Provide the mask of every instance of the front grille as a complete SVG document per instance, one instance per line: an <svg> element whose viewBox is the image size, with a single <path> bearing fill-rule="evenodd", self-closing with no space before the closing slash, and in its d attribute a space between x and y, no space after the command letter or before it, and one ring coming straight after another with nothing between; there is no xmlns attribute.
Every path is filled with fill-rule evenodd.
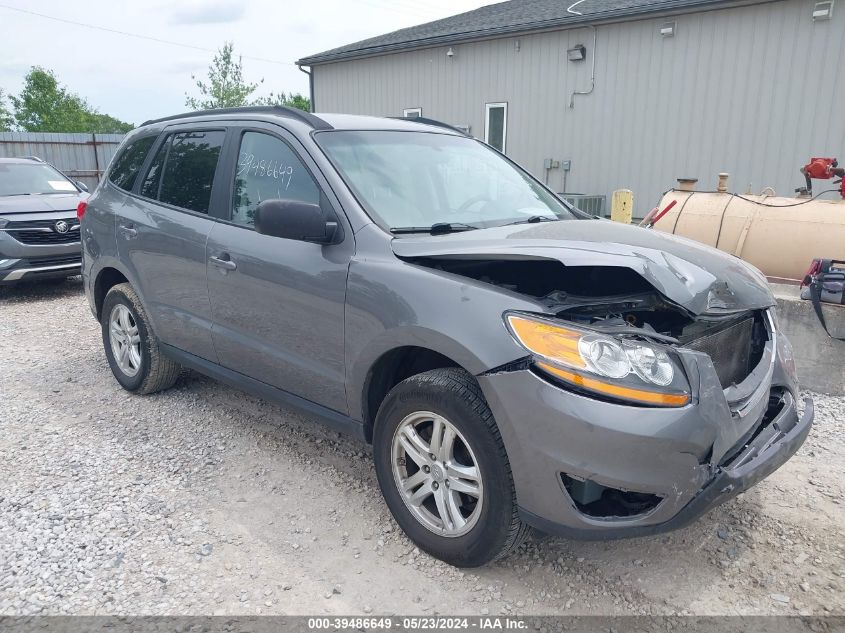
<svg viewBox="0 0 845 633"><path fill-rule="evenodd" d="M686 347L706 354L711 358L717 374L723 388L739 383L747 377L751 370L752 340L754 318L750 317L715 333L707 335L688 343Z"/></svg>
<svg viewBox="0 0 845 633"><path fill-rule="evenodd" d="M65 256L45 258L29 259L25 260L25 267L30 268L76 264L81 265L81 255L68 255L70 256Z"/></svg>
<svg viewBox="0 0 845 633"><path fill-rule="evenodd" d="M68 244L80 241L79 222L77 218L63 219L37 220L10 222L5 228L9 235L21 243L37 245L46 244ZM68 230L64 233L58 231L55 225L59 222L65 222Z"/></svg>
<svg viewBox="0 0 845 633"><path fill-rule="evenodd" d="M729 466L734 467L741 465L742 460L735 460L757 437L758 435L768 428L771 423L783 410L787 404L792 402L792 396L783 388L776 387L770 390L767 409L763 417L762 421L752 428L736 442L732 448L727 451L718 466L725 467Z"/></svg>

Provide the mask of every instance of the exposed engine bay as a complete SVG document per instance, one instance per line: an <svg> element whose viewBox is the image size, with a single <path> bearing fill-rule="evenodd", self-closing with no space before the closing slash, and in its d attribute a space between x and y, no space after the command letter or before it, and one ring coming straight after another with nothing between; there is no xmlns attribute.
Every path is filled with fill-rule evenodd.
<svg viewBox="0 0 845 633"><path fill-rule="evenodd" d="M697 316L667 299L631 268L608 266L565 266L561 262L549 259L469 259L424 257L408 260L415 264L470 278L540 300L557 318L612 334L648 339L666 344L693 348L711 355L724 387L742 380L760 360L768 336L762 311L750 311L711 316Z"/></svg>

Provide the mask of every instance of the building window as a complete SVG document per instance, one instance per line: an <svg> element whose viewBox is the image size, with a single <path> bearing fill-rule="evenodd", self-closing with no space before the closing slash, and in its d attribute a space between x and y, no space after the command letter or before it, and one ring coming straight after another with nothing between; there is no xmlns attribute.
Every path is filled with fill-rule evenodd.
<svg viewBox="0 0 845 633"><path fill-rule="evenodd" d="M403 110L403 117L408 118L418 118L422 117L422 110L420 106L415 108L407 108Z"/></svg>
<svg viewBox="0 0 845 633"><path fill-rule="evenodd" d="M504 153L506 145L507 123L507 102L499 103L486 103L485 131L485 142L496 149Z"/></svg>

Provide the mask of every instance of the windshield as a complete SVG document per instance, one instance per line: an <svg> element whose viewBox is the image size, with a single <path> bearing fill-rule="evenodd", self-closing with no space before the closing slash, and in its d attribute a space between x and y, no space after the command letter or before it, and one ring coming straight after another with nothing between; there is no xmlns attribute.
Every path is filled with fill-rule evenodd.
<svg viewBox="0 0 845 633"><path fill-rule="evenodd" d="M75 193L79 190L63 175L51 166L41 163L10 163L0 162L0 196L6 196L36 194L44 194Z"/></svg>
<svg viewBox="0 0 845 633"><path fill-rule="evenodd" d="M476 140L464 137L422 132L380 131L335 131L316 134L317 140L370 215L390 230L407 229L422 229L439 225L458 230L496 226L512 223L576 218L566 206L525 173L499 154Z"/></svg>

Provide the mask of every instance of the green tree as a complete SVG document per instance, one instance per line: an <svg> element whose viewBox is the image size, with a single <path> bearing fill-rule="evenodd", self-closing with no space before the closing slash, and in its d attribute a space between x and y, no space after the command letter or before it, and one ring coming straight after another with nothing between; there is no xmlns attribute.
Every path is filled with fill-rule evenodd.
<svg viewBox="0 0 845 633"><path fill-rule="evenodd" d="M89 127L92 129L86 130L95 133L127 133L133 129L134 125L130 123L124 122L109 115L94 112L90 114Z"/></svg>
<svg viewBox="0 0 845 633"><path fill-rule="evenodd" d="M80 131L84 123L84 108L81 98L68 92L66 88L60 86L55 76L51 71L38 67L33 67L25 77L23 91L17 96L11 96L16 124L21 129L27 131L57 132Z"/></svg>
<svg viewBox="0 0 845 633"><path fill-rule="evenodd" d="M297 108L310 113L311 107L310 99L299 93L288 93L282 92L277 95L273 94L262 100L258 100L257 104L276 105L280 105Z"/></svg>
<svg viewBox="0 0 845 633"><path fill-rule="evenodd" d="M263 78L254 83L244 81L242 58L235 55L233 42L226 42L216 53L209 67L207 80L198 79L194 74L191 77L199 91L199 96L192 96L186 93L186 106L196 110L246 106L251 105L284 105L310 111L310 100L300 94L282 92L275 94L270 92L269 96L252 98L253 94L265 80Z"/></svg>
<svg viewBox="0 0 845 633"><path fill-rule="evenodd" d="M14 118L11 112L6 105L6 99L4 91L0 88L0 132L5 131L10 131L14 122Z"/></svg>
<svg viewBox="0 0 845 633"><path fill-rule="evenodd" d="M227 42L218 51L208 69L208 81L198 80L193 74L192 77L200 94L199 98L186 94L186 105L194 110L238 107L251 104L249 98L263 80L258 83L249 83L244 81L242 71L242 58L234 58L233 43Z"/></svg>
<svg viewBox="0 0 845 633"><path fill-rule="evenodd" d="M24 81L24 86L19 96L10 96L14 109L14 120L17 127L25 131L42 132L52 132L117 133L130 131L133 126L108 115L101 114L78 95L69 91L65 86L60 85L54 73L50 70L33 66Z"/></svg>

